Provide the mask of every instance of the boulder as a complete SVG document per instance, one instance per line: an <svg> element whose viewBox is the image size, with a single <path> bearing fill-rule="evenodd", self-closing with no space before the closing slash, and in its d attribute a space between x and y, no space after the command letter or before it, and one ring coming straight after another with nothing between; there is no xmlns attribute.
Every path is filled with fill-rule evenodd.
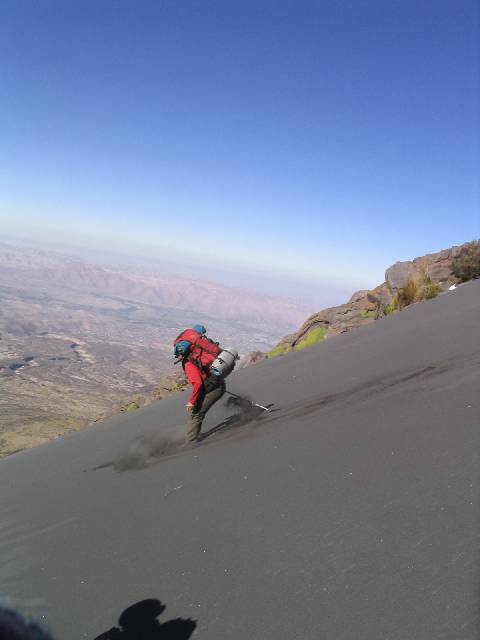
<svg viewBox="0 0 480 640"><path fill-rule="evenodd" d="M384 312L387 307L392 301L393 295L387 283L385 282L375 288L368 293L368 297L371 302L375 304L377 318L384 314Z"/></svg>
<svg viewBox="0 0 480 640"><path fill-rule="evenodd" d="M405 287L408 282L414 275L416 270L412 262L396 262L395 264L386 270L385 277L388 286L393 294L395 293L400 289Z"/></svg>

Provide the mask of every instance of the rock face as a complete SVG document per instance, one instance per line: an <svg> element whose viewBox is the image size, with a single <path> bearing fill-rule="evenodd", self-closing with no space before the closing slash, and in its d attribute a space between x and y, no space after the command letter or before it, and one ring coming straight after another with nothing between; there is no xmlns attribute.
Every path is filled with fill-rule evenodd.
<svg viewBox="0 0 480 640"><path fill-rule="evenodd" d="M419 275L425 274L434 282L441 283L450 282L450 285L454 280L450 266L453 258L457 257L464 245L443 250L439 252L416 258L410 262L398 262L386 270L385 276L387 285L392 293L396 293L399 289L404 287L409 280Z"/></svg>
<svg viewBox="0 0 480 640"><path fill-rule="evenodd" d="M313 315L307 319L298 332L291 337L282 340L282 343L289 342L293 349L301 340L305 339L312 329L319 327L323 327L327 330L326 337L328 337L349 331L356 326L372 323L377 316L378 310L378 300L367 291L362 291L354 295L349 303L323 310Z"/></svg>
<svg viewBox="0 0 480 640"><path fill-rule="evenodd" d="M388 306L400 289L404 288L409 281L428 276L432 282L439 284L442 289L446 289L457 280L451 272L451 262L461 251L463 245L443 250L437 253L425 255L408 262L398 262L386 270L385 282L371 290L361 290L354 293L346 304L326 309L314 314L307 319L296 333L284 337L273 351L280 352L286 352L292 349L307 337L312 330L320 327L326 329L325 338L329 338L373 322L384 315ZM260 360L257 353L250 360L246 360L246 366Z"/></svg>
<svg viewBox="0 0 480 640"><path fill-rule="evenodd" d="M348 304L357 302L359 301L366 296L369 292L369 290L362 290L358 291L353 294L348 302Z"/></svg>

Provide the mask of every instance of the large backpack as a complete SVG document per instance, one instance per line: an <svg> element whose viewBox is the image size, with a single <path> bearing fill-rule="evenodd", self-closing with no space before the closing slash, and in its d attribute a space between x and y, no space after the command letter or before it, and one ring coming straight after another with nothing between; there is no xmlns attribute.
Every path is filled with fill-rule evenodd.
<svg viewBox="0 0 480 640"><path fill-rule="evenodd" d="M187 329L178 335L174 342L174 354L184 365L187 360L196 365L199 369L205 372L209 372L211 365L222 350L218 345L204 335L192 329Z"/></svg>

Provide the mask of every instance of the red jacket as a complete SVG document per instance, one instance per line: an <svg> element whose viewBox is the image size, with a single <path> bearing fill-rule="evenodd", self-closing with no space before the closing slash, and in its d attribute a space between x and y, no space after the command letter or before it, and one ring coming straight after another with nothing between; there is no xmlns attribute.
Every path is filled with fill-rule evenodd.
<svg viewBox="0 0 480 640"><path fill-rule="evenodd" d="M208 375L202 368L208 369L209 367L221 351L220 347L204 336L192 329L187 329L180 334L174 341L175 345L183 340L189 341L192 345L189 358L192 358L198 361L200 366L196 366L190 359L186 359L184 366L185 374L193 388L189 403L195 405L199 398L205 380L207 379Z"/></svg>
<svg viewBox="0 0 480 640"><path fill-rule="evenodd" d="M208 376L205 372L200 370L196 365L191 362L187 360L184 367L185 374L188 380L193 387L191 397L190 395L189 402L190 404L195 405L198 400L203 387L204 382Z"/></svg>

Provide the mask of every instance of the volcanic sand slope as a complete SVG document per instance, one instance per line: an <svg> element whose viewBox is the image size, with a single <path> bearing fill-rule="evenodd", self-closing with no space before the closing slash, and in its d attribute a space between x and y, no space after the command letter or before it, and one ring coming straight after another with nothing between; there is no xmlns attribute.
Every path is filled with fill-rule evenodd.
<svg viewBox="0 0 480 640"><path fill-rule="evenodd" d="M194 638L214 640L263 639L407 640L479 638L479 476L480 428L479 382L480 346L480 282L472 282L440 297L310 349L243 370L231 377L228 387L278 409L255 422L218 431L200 445L139 470L116 472L113 466L136 441L184 424L186 395L172 397L130 415L117 417L91 429L0 461L0 478L2 590L18 608L46 621L60 640L92 639L114 626L123 609L145 598L160 598L168 608L161 618L192 617L198 620ZM230 411L221 404L209 414L206 429L222 423Z"/></svg>

